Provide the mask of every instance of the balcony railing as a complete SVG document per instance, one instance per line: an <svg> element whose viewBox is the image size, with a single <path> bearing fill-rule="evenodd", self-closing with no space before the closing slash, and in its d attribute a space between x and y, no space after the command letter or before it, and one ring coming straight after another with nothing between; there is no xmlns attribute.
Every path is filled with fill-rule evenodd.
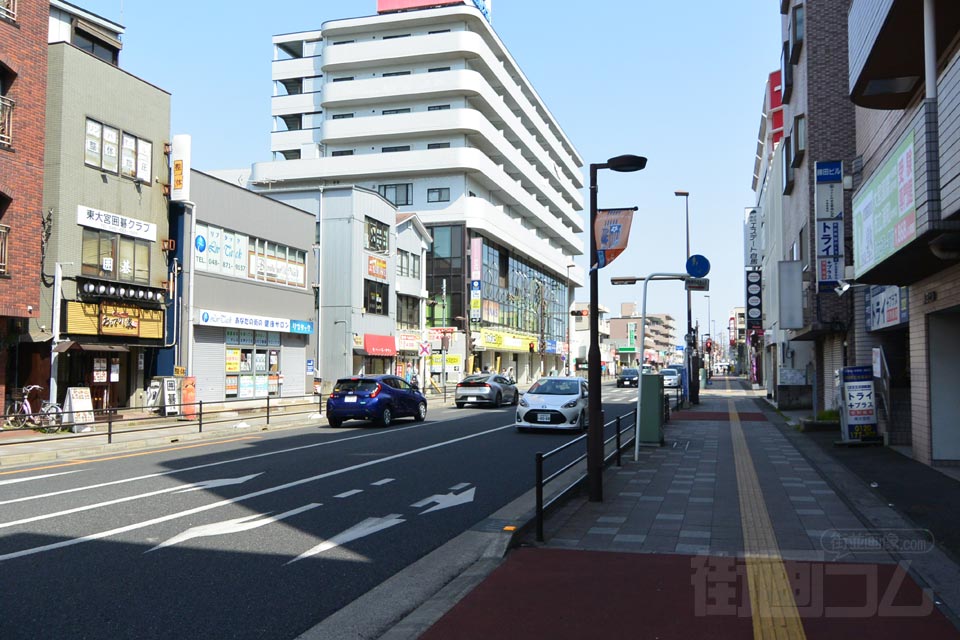
<svg viewBox="0 0 960 640"><path fill-rule="evenodd" d="M0 225L0 275L6 275L8 271L7 257L8 253L8 239L10 227L6 225Z"/></svg>
<svg viewBox="0 0 960 640"><path fill-rule="evenodd" d="M16 21L17 5L17 0L0 0L0 18L6 19L12 21Z"/></svg>
<svg viewBox="0 0 960 640"><path fill-rule="evenodd" d="M0 146L12 146L12 114L15 103L10 99L0 96ZM9 0L0 0L1 3Z"/></svg>

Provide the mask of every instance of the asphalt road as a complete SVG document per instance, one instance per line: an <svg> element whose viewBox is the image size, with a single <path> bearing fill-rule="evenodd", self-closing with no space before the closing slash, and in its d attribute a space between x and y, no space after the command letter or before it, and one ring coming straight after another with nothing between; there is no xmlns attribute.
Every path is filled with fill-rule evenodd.
<svg viewBox="0 0 960 640"><path fill-rule="evenodd" d="M0 638L294 638L532 488L534 452L550 450L576 436L565 433L516 433L513 409L432 408L426 422L400 421L385 429L352 422L342 429L302 428L87 460L80 464L27 469L0 477ZM629 410L629 390L608 389L607 419Z"/></svg>

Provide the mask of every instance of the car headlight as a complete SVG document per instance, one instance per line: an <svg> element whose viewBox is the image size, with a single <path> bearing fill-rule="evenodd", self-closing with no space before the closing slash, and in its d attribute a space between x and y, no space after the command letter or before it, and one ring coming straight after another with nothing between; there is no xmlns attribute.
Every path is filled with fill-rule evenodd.
<svg viewBox="0 0 960 640"><path fill-rule="evenodd" d="M529 406L525 398L521 397L518 403L520 406L527 407Z"/></svg>
<svg viewBox="0 0 960 640"><path fill-rule="evenodd" d="M572 400L562 405L562 408L574 408L578 405L578 400Z"/></svg>

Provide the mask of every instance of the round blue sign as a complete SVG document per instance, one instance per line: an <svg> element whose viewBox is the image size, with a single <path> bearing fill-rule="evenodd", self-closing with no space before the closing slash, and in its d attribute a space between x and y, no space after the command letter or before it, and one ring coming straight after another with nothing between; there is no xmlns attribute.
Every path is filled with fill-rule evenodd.
<svg viewBox="0 0 960 640"><path fill-rule="evenodd" d="M209 322L209 313L207 312L203 312L201 318L202 316L202 321L205 323Z"/></svg>
<svg viewBox="0 0 960 640"><path fill-rule="evenodd" d="M197 250L201 253L205 251L207 245L205 237L201 235L197 235L195 239L195 246Z"/></svg>
<svg viewBox="0 0 960 640"><path fill-rule="evenodd" d="M710 264L707 258L702 255L696 254L691 256L687 259L686 266L686 271L691 277L698 278L706 277L710 270Z"/></svg>

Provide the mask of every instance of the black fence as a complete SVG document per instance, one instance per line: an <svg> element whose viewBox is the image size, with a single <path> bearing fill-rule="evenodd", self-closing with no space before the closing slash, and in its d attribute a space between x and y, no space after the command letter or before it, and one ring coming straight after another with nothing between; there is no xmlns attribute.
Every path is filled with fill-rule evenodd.
<svg viewBox="0 0 960 640"><path fill-rule="evenodd" d="M102 437L104 433L101 428L106 427L107 442L112 444L115 433L136 433L195 426L198 433L202 433L205 426L235 421L239 418L246 420L264 419L267 426L279 415L288 416L322 414L323 398L320 394L280 398L243 399L208 402L181 403L164 407L120 408L103 409L76 413L93 414L93 422L76 422L65 419L69 414L54 416L48 413L18 414L4 414L1 428L5 431L33 432L38 434L36 438L0 441L0 446L39 442L48 442L53 438L79 438ZM118 410L139 413L151 412L151 415L126 416L118 417ZM14 426L25 418L26 422L20 426Z"/></svg>
<svg viewBox="0 0 960 640"><path fill-rule="evenodd" d="M588 435L584 434L546 453L537 452L535 456L536 468L536 541L544 541L543 524L545 512L579 488L586 478L586 473L579 475L569 485L545 502L544 497L544 488L551 482L559 478L568 471L587 459L586 443ZM617 467L622 465L621 452L635 440L636 409L604 424L604 432L608 425L615 424L615 434L604 441L603 468L607 467L615 459ZM584 453L545 477L544 472L544 461L566 450L574 447L579 444L584 447ZM626 432L634 434L624 441L622 436ZM611 442L615 443L612 451L607 454L607 449ZM625 421L628 427L621 427Z"/></svg>

